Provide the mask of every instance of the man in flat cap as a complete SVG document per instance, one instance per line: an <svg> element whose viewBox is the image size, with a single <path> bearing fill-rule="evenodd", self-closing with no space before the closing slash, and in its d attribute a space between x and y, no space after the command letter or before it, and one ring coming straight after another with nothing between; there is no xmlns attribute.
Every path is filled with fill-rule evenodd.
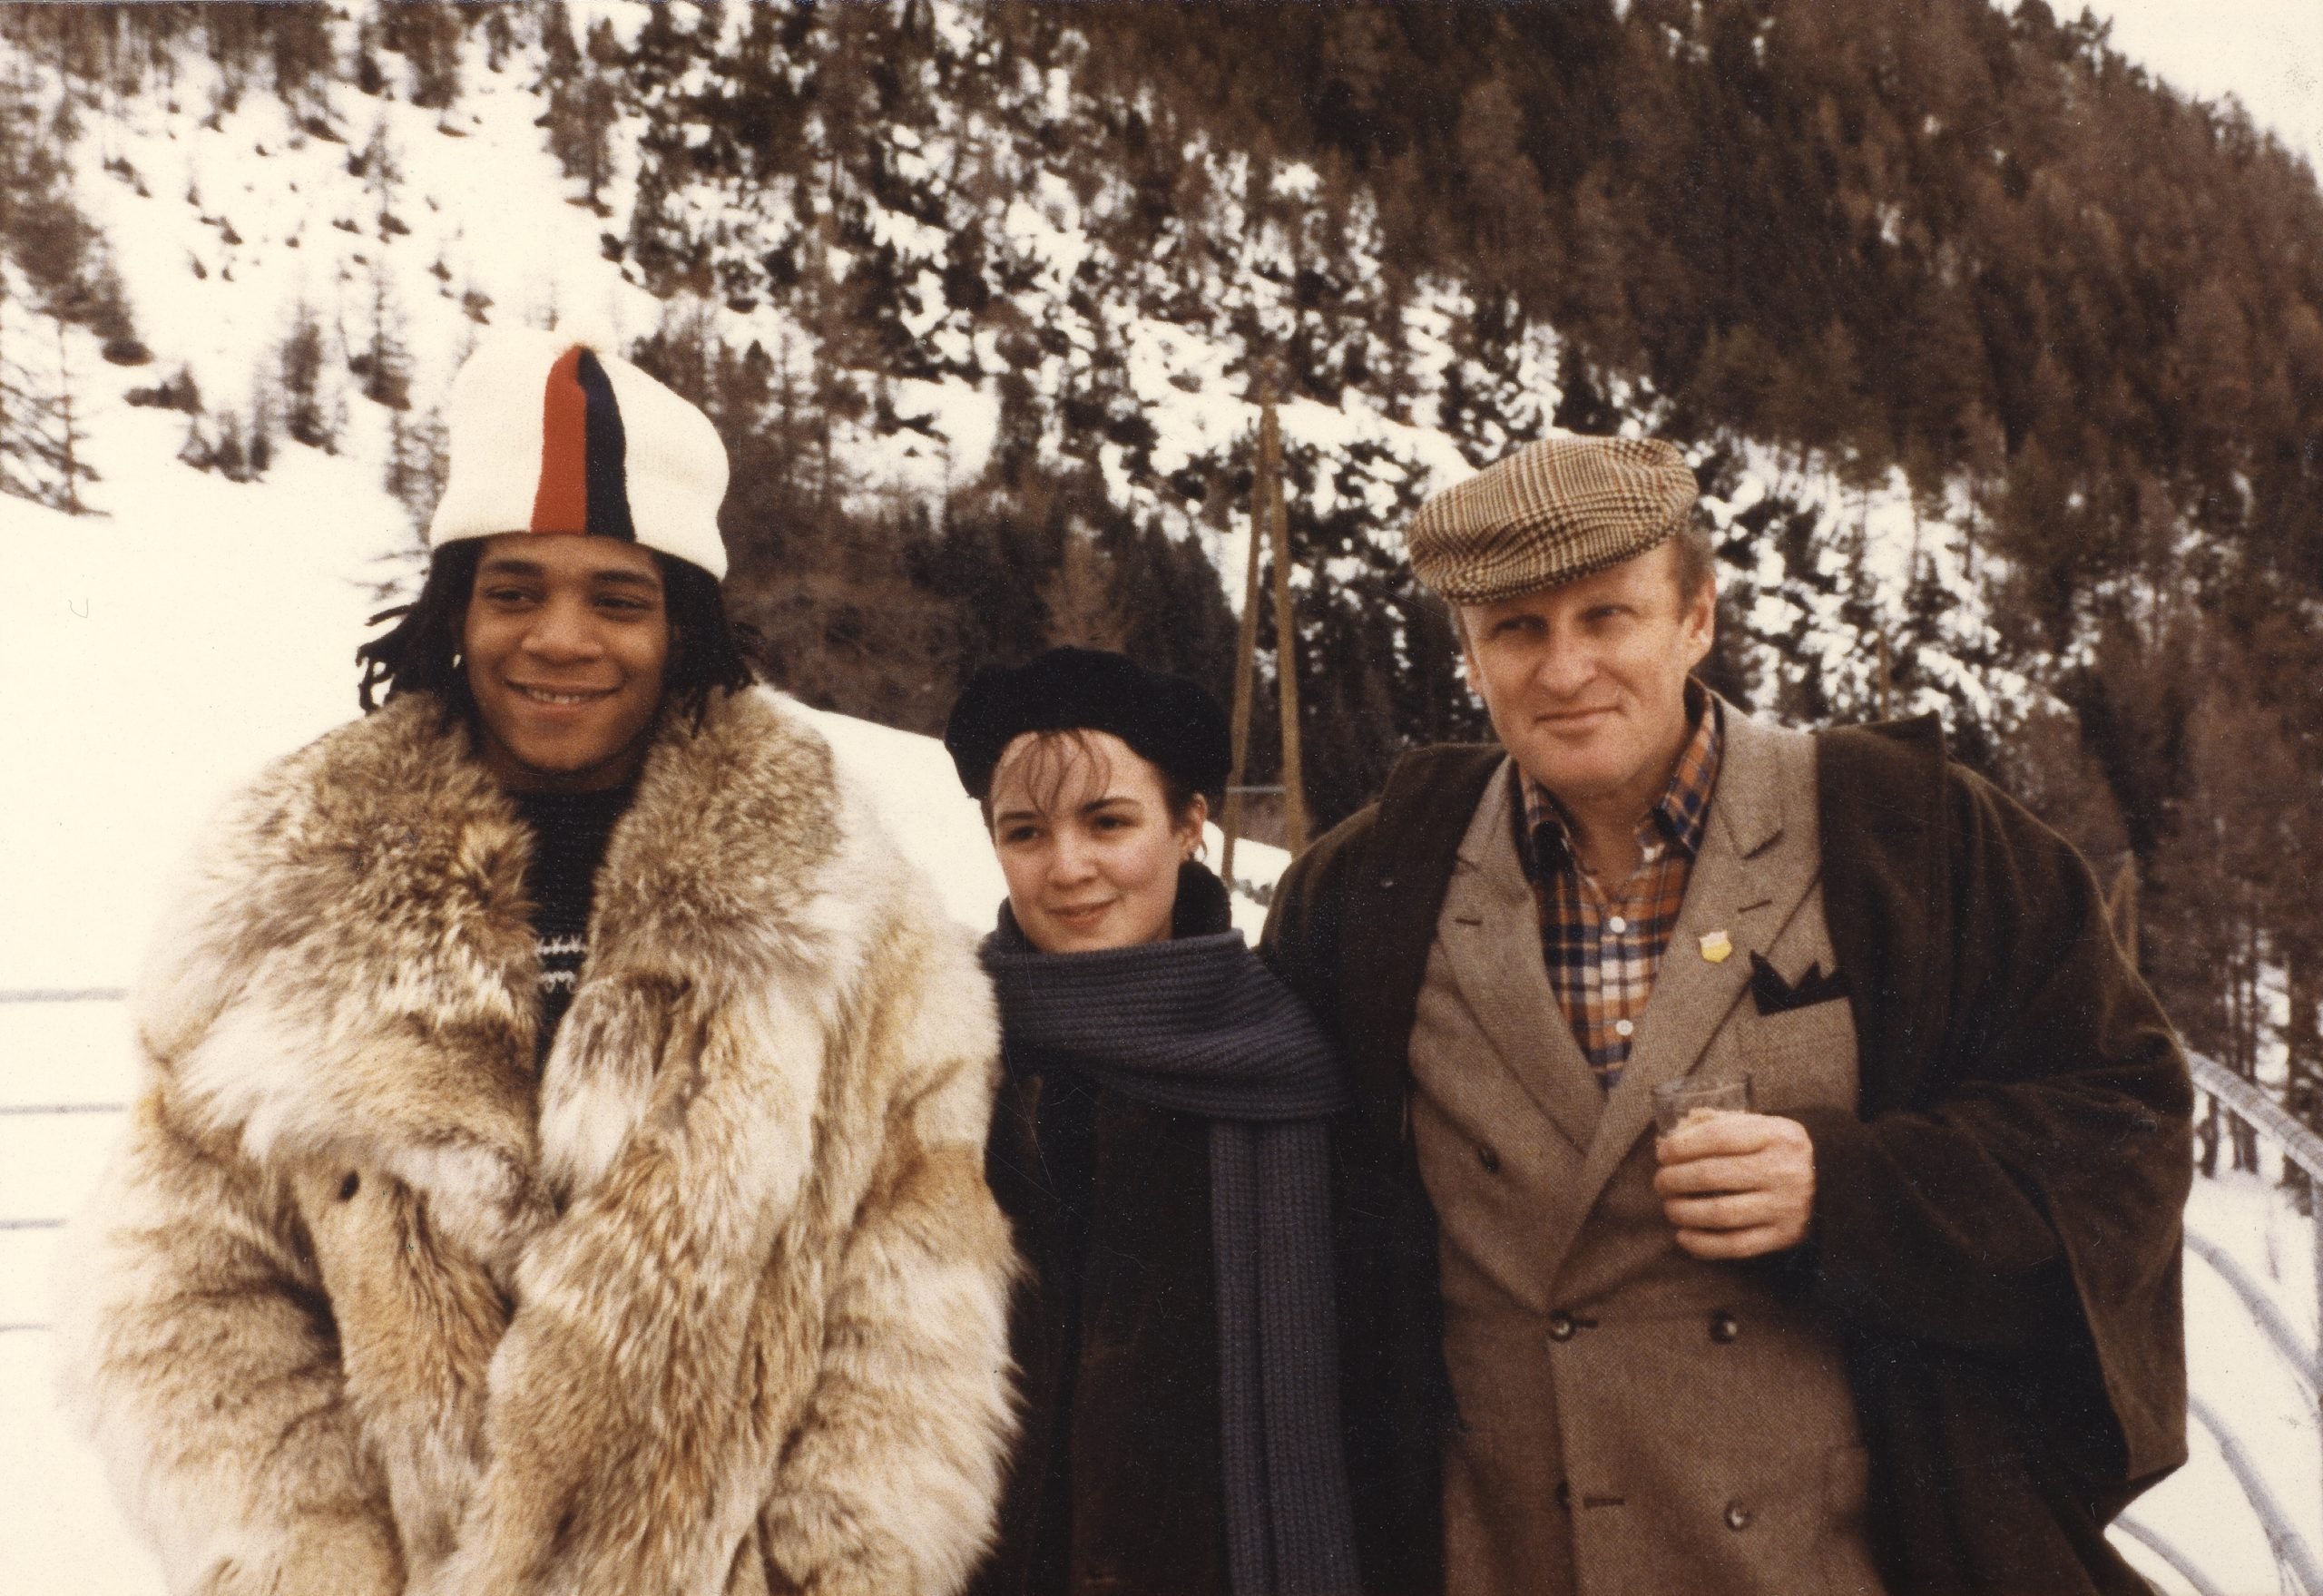
<svg viewBox="0 0 2323 1596"><path fill-rule="evenodd" d="M1362 1561L1375 1591L1540 1596L1699 1592L2101 1593L2145 1589L2105 1542L2105 1522L2184 1457L2179 1214L2189 1183L2190 1082L2168 1025L2112 938L2089 871L2067 843L1946 755L1936 720L1807 736L1748 718L1691 678L1712 641L1715 584L1691 471L1666 442L1563 436L1537 442L1429 502L1408 530L1416 573L1455 607L1470 681L1488 708L1498 747L1425 749L1402 761L1380 800L1317 843L1283 881L1267 930L1269 958L1336 1032L1353 1060L1358 1103L1340 1145L1341 1324ZM1701 1107L1674 1103L1657 1134L1657 1087L1706 1088Z"/></svg>

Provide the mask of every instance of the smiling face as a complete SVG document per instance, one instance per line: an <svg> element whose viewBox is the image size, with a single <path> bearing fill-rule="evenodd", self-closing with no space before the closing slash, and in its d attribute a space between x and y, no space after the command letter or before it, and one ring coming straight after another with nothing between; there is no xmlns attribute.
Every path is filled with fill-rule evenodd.
<svg viewBox="0 0 2323 1596"><path fill-rule="evenodd" d="M1169 937L1180 865L1191 856L1208 809L1198 793L1173 818L1162 772L1110 732L1022 734L1008 745L995 769L989 798L992 834L1017 925L1035 948L1050 954L1138 945Z"/></svg>
<svg viewBox="0 0 2323 1596"><path fill-rule="evenodd" d="M616 787L633 777L643 756L662 695L671 639L660 568L649 549L597 536L512 534L489 538L480 554L464 624L465 674L477 710L477 741L487 766L506 788L522 791L587 791Z"/></svg>
<svg viewBox="0 0 2323 1596"><path fill-rule="evenodd" d="M1492 603L1460 606L1468 678L1485 703L1498 738L1524 770L1580 818L1601 819L1625 828L1642 818L1661 795L1690 732L1684 698L1685 680L1711 646L1715 588L1705 581L1690 597L1680 594L1675 543L1666 543L1606 571L1557 587Z"/></svg>

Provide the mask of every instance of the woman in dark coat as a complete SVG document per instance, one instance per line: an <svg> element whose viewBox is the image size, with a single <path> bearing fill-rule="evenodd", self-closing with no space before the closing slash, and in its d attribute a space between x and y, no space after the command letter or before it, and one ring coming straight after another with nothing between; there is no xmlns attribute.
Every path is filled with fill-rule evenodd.
<svg viewBox="0 0 2323 1596"><path fill-rule="evenodd" d="M1357 1581L1338 1414L1329 1257L1325 1120L1347 1102L1344 1072L1316 1024L1231 929L1226 887L1193 857L1228 765L1226 719L1205 691L1113 654L1066 648L975 679L956 707L945 737L966 789L979 799L1010 893L983 953L999 1000L1006 1070L987 1144L987 1175L1028 1264L1011 1317L1024 1423L994 1552L972 1587L977 1596L1194 1596L1355 1591Z"/></svg>

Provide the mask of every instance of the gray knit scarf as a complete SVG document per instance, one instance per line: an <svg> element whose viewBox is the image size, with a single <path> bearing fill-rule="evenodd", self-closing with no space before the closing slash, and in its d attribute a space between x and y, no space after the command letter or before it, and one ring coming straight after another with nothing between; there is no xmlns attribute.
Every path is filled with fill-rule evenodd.
<svg viewBox="0 0 2323 1596"><path fill-rule="evenodd" d="M1358 1585L1339 1410L1325 1118L1350 1102L1344 1067L1313 1019L1232 931L1090 953L1044 955L1031 947L1004 904L998 928L982 948L997 994L1010 1072L1032 1075L1060 1063L1144 1105L1211 1118L1211 1182L1221 1391L1222 1456L1230 1570L1235 1596L1351 1596Z"/></svg>

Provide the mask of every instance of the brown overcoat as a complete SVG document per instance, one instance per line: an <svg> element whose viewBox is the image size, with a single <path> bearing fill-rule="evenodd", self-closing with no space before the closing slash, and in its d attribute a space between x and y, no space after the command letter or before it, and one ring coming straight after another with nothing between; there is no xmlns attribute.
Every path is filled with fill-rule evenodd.
<svg viewBox="0 0 2323 1596"><path fill-rule="evenodd" d="M2190 1082L2167 1023L2112 941L2097 889L2080 857L2017 805L1947 759L1931 720L1823 735L1817 779L1826 913L1859 1036L1860 1099L1853 1111L1802 1111L1819 1171L1812 1247L1795 1259L1802 1290L1838 1327L1870 1464L1869 1523L1883 1577L1898 1596L1976 1591L2114 1596L2144 1588L2103 1539L2104 1522L2185 1457L2180 1214L2190 1181ZM1375 1593L1442 1590L1442 1442L1454 1414L1445 1366L1436 1231L1410 1140L1408 1042L1419 988L1460 839L1501 755L1497 749L1438 749L1407 758L1380 801L1325 837L1285 877L1269 920L1264 952L1349 1052L1358 1102L1337 1149L1343 1384L1363 1566Z"/></svg>

